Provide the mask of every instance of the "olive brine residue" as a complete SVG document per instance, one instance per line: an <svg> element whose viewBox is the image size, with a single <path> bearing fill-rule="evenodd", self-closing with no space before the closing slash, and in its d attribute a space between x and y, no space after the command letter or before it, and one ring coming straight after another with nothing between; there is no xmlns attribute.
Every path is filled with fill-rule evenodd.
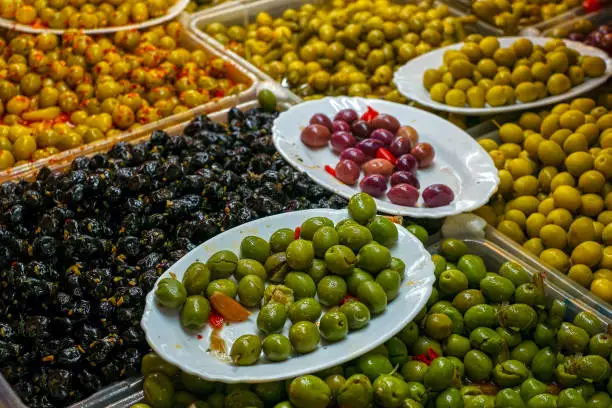
<svg viewBox="0 0 612 408"><path fill-rule="evenodd" d="M276 114L253 109L245 113L232 108L227 128L201 115L185 127L183 136L170 137L162 131L155 131L150 140L137 145L117 144L106 154L76 158L68 172L40 171L36 181L0 184L0 370L26 405L33 407L65 406L82 399L112 382L138 374L141 358L149 349L139 324L146 295L162 272L197 245L223 231L254 219L280 212L322 207L344 208L347 200L329 193L292 168L275 151L269 132Z"/></svg>

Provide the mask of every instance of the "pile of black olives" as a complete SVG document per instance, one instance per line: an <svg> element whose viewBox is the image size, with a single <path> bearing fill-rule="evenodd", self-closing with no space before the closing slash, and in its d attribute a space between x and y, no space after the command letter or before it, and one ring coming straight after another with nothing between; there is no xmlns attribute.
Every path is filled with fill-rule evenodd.
<svg viewBox="0 0 612 408"><path fill-rule="evenodd" d="M68 172L40 171L35 181L0 184L0 372L29 407L63 407L82 399L110 383L139 373L141 357L149 350L139 325L145 297L161 273L195 246L222 231L256 218L286 211L319 207L344 208L346 201L327 192L293 169L275 151L269 134L276 114L257 108L245 113L231 109L227 128L201 115L185 127L184 134L172 138L162 131L155 131L149 141L137 145L119 144L106 153L76 159Z"/></svg>

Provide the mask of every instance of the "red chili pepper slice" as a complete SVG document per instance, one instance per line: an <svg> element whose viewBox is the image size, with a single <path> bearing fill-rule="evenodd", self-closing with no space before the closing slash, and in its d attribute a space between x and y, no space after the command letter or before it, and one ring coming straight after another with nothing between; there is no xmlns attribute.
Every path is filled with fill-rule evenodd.
<svg viewBox="0 0 612 408"><path fill-rule="evenodd" d="M376 157L380 159L384 159L389 161L393 164L396 164L397 160L393 154L387 149L382 147L378 149L376 153Z"/></svg>
<svg viewBox="0 0 612 408"><path fill-rule="evenodd" d="M324 165L326 166L324 168L326 172L334 177L336 177L336 174L335 169L328 165Z"/></svg>
<svg viewBox="0 0 612 408"><path fill-rule="evenodd" d="M367 110L361 117L362 120L367 121L371 120L375 118L380 114L370 106L369 107L368 105Z"/></svg>
<svg viewBox="0 0 612 408"><path fill-rule="evenodd" d="M427 353L423 353L415 356L413 356L413 360L423 361L422 362L429 366L433 360L434 360L440 356L431 348L428 348Z"/></svg>
<svg viewBox="0 0 612 408"><path fill-rule="evenodd" d="M300 238L301 233L301 229L298 225L298 227L296 227L294 235L294 239L296 240Z"/></svg>
<svg viewBox="0 0 612 408"><path fill-rule="evenodd" d="M219 314L215 311L211 310L208 321L209 321L209 323L213 328L218 329L222 328L224 325L224 320L223 316Z"/></svg>
<svg viewBox="0 0 612 408"><path fill-rule="evenodd" d="M341 304L342 305L348 302L357 301L358 299L358 298L351 295L347 295L342 299Z"/></svg>

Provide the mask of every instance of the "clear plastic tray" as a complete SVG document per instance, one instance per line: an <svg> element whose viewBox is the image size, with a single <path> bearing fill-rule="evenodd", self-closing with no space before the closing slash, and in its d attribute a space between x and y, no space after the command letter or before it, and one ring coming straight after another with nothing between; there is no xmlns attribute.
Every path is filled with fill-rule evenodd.
<svg viewBox="0 0 612 408"><path fill-rule="evenodd" d="M468 248L468 252L482 257L488 270L497 271L502 264L507 261L517 262L533 275L545 273L544 282L547 300L559 299L564 300L568 306L569 314L565 319L570 319L580 311L588 311L596 315L608 325L612 324L612 316L609 309L603 311L596 304L590 304L584 297L583 291L572 283L568 284L562 280L558 280L555 276L551 276L550 269L538 262L534 263L524 257L522 251L515 253L514 248L508 247L505 237L492 228L489 228L486 233L486 239L463 239ZM440 241L428 247L429 253L438 253Z"/></svg>
<svg viewBox="0 0 612 408"><path fill-rule="evenodd" d="M519 26L519 34L527 36L537 36L541 35L540 33L548 27L555 25L572 18L583 11L582 6L578 6L559 15L532 25L523 26ZM472 0L442 0L447 3L448 3L466 13L467 14L474 14L486 29L493 32L498 36L502 36L504 35L503 31L492 24L482 19L473 13L471 8Z"/></svg>
<svg viewBox="0 0 612 408"><path fill-rule="evenodd" d="M104 139L59 153L51 157L0 171L0 182L21 178L25 173L29 173L33 169L38 169L51 166L55 163L70 160L75 157L86 154L91 151L97 151L104 150L121 141L127 141L148 134L157 129L167 128L173 125L187 121L199 114L214 112L254 99L259 82L256 76L235 61L226 57L224 53L204 42L189 30L186 21L182 21L183 25L187 28L181 40L181 45L191 50L201 49L209 54L227 61L227 67L228 77L234 81L248 84L248 88L239 94L226 96L181 113L167 117L155 122L144 125L133 131L123 133L113 137Z"/></svg>
<svg viewBox="0 0 612 408"><path fill-rule="evenodd" d="M592 308L598 311L607 317L612 319L612 306L594 295L588 290L573 281L560 271L544 264L536 257L499 231L492 226L488 224L486 233L488 238L496 243L509 253L521 258L524 263L528 264L537 269L546 271L552 280L554 280L560 286L569 291L571 287L573 291L578 294L578 298L583 300L577 300L589 305ZM498 130L494 130L477 137L477 140L488 138L500 142ZM498 124L506 123L502 121Z"/></svg>
<svg viewBox="0 0 612 408"><path fill-rule="evenodd" d="M127 408L143 399L142 388L142 378L131 378L113 384L103 389L83 400L67 408ZM27 408L22 402L0 373L0 408ZM65 157L64 160L49 164L49 169L62 171L69 168L73 159L82 156L92 156L98 153L107 151L110 145L104 144L83 154L77 154L71 157ZM227 123L229 108L207 115L211 120L222 123ZM179 134L191 119L164 129L169 135L174 136ZM240 110L245 111L259 106L257 101L253 100L234 106ZM128 140L121 140L134 144L150 139L151 133L138 135ZM35 179L39 169L32 168L20 175L18 179ZM282 101L277 104L280 111L287 110L292 104Z"/></svg>
<svg viewBox="0 0 612 408"><path fill-rule="evenodd" d="M591 13L587 13L583 10L574 14L571 18L565 19L562 21L552 25L547 25L543 27L539 35L547 37L552 37L554 33L555 29L569 29L579 20L588 20L592 22L595 29L600 25L612 22L612 6L609 6L601 9L599 11Z"/></svg>
<svg viewBox="0 0 612 408"><path fill-rule="evenodd" d="M232 51L227 49L218 41L204 32L204 28L209 24L215 22L230 25L238 24L245 25L253 22L257 14L264 11L277 18L288 8L297 8L305 4L323 4L324 0L265 0L253 1L245 0L239 6L205 10L191 15L190 28L206 43L230 56L236 61L253 72L262 80L277 84L277 94L284 92L285 98L295 103L299 103L303 100L288 88L283 87L271 77L241 56ZM487 35L502 35L501 31L485 23L478 21L472 26L476 29L472 32L477 32ZM466 14L447 2L437 1L433 4L448 4L451 16L466 16ZM396 3L404 4L415 3L417 0L395 0Z"/></svg>
<svg viewBox="0 0 612 408"><path fill-rule="evenodd" d="M505 261L513 261L520 264L533 275L548 271L544 266L527 262L520 256L504 249L503 244L496 235L496 230L487 231L487 239L464 239L470 253L481 256L489 270L497 270ZM101 392L92 395L89 399L68 408L90 408L97 407L128 408L133 404L143 401L141 379L136 379L132 381L124 381L113 386L111 392ZM612 318L581 300L582 293L572 286L566 287L551 279L545 278L544 283L547 300L559 299L564 300L568 307L568 313L565 319L572 319L579 311L588 311L598 316L608 327L612 322ZM437 253L439 250L440 240L431 244L428 248L429 253ZM113 393L112 397L105 395Z"/></svg>

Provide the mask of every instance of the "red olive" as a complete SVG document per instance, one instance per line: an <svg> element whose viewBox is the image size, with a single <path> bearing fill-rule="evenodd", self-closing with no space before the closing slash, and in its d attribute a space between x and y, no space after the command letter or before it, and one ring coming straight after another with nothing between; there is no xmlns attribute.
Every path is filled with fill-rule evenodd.
<svg viewBox="0 0 612 408"><path fill-rule="evenodd" d="M321 113L316 113L318 114L313 115L310 120L310 124L316 124L324 126L330 130L331 132L332 128L332 123L330 119L326 115Z"/></svg>
<svg viewBox="0 0 612 408"><path fill-rule="evenodd" d="M394 117L390 115L386 114L380 114L369 122L372 129L384 129L388 130L394 134L395 134L398 129L400 125L399 121Z"/></svg>
<svg viewBox="0 0 612 408"><path fill-rule="evenodd" d="M383 195L386 190L387 186L387 181L386 177L376 174L366 176L361 180L360 185L361 190L366 193L374 197L379 197Z"/></svg>
<svg viewBox="0 0 612 408"><path fill-rule="evenodd" d="M393 165L390 161L383 159L372 159L363 165L364 174L366 175L375 174L379 174L387 177L393 175Z"/></svg>
<svg viewBox="0 0 612 408"><path fill-rule="evenodd" d="M332 147L336 152L340 153L346 149L355 145L356 141L352 134L348 132L344 131L334 132L331 136L330 143Z"/></svg>
<svg viewBox="0 0 612 408"><path fill-rule="evenodd" d="M418 162L416 158L410 154L409 153L401 156L397 159L396 166L397 170L410 172L414 172L416 170Z"/></svg>
<svg viewBox="0 0 612 408"><path fill-rule="evenodd" d="M415 206L418 200L419 196L419 192L416 188L409 184L397 184L388 191L387 196L392 203L405 206Z"/></svg>
<svg viewBox="0 0 612 408"><path fill-rule="evenodd" d="M344 150L340 155L340 160L351 160L355 162L360 165L366 162L368 159L364 152L356 147L351 147Z"/></svg>
<svg viewBox="0 0 612 408"><path fill-rule="evenodd" d="M424 202L427 207L438 207L447 205L451 203L454 199L454 194L452 190L447 186L443 184L434 184L427 187L423 192L423 198Z"/></svg>
<svg viewBox="0 0 612 408"><path fill-rule="evenodd" d="M393 133L386 129L379 128L372 131L370 135L370 138L374 139L379 140L385 145L383 146L387 146L393 141L394 137Z"/></svg>
<svg viewBox="0 0 612 408"><path fill-rule="evenodd" d="M393 140L389 146L389 150L395 157L399 157L405 154L409 153L414 146L411 140L406 138L400 137L398 136Z"/></svg>
<svg viewBox="0 0 612 408"><path fill-rule="evenodd" d="M419 143L411 150L411 154L417 159L419 168L425 168L431 165L433 161L435 153L433 148L431 144L427 143Z"/></svg>
<svg viewBox="0 0 612 408"><path fill-rule="evenodd" d="M420 188L420 184L418 179L415 174L407 171L396 171L391 175L390 182L391 186L394 186L398 184L409 184L418 189Z"/></svg>
<svg viewBox="0 0 612 408"><path fill-rule="evenodd" d="M375 139L364 139L357 143L356 147L363 151L367 156L374 158L379 148L384 147L383 143L379 140Z"/></svg>
<svg viewBox="0 0 612 408"><path fill-rule="evenodd" d="M303 143L310 147L321 147L326 146L330 138L330 132L328 128L322 125L316 124L312 124L314 125L309 125L304 128L301 133L301 139Z"/></svg>
<svg viewBox="0 0 612 408"><path fill-rule="evenodd" d="M351 127L348 123L348 122L341 120L334 120L332 123L332 132L343 131L351 132Z"/></svg>
<svg viewBox="0 0 612 408"><path fill-rule="evenodd" d="M419 137L418 133L414 127L410 126L401 126L396 133L396 136L400 137L405 138L411 141L412 147L413 147L418 143Z"/></svg>
<svg viewBox="0 0 612 408"><path fill-rule="evenodd" d="M360 166L355 162L351 160L341 160L336 166L335 170L336 178L347 185L351 185L355 184L359 177L360 173Z"/></svg>
<svg viewBox="0 0 612 408"><path fill-rule="evenodd" d="M345 109L340 111L339 111L334 118L334 120L342 120L350 124L351 124L358 119L358 116L355 110L351 109Z"/></svg>

